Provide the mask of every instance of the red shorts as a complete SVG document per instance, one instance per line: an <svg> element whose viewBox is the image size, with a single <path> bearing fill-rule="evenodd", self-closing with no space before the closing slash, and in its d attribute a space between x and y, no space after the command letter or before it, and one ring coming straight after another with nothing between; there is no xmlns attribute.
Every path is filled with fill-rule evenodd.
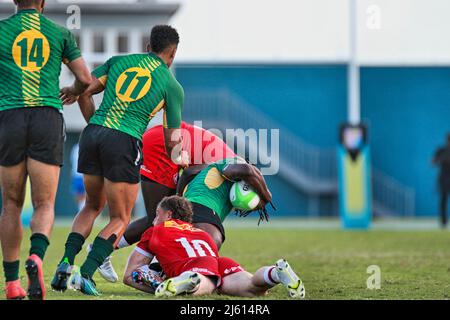
<svg viewBox="0 0 450 320"><path fill-rule="evenodd" d="M201 274L205 276L212 276L217 278L217 288L222 284L222 278L227 276L244 270L237 262L229 258L225 257L216 257L206 256L192 259L178 269L175 275L180 275L182 273L186 271L190 271L195 272ZM169 275L169 277L174 276L174 275Z"/></svg>

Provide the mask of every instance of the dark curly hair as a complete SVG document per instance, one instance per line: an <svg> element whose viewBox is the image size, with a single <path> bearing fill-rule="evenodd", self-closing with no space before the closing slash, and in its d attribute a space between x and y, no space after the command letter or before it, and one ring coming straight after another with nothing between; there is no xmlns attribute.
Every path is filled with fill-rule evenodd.
<svg viewBox="0 0 450 320"><path fill-rule="evenodd" d="M158 54L164 51L168 47L172 45L178 45L179 41L179 35L177 30L168 25L157 25L152 28L151 32L150 41L150 45L153 52Z"/></svg>
<svg viewBox="0 0 450 320"><path fill-rule="evenodd" d="M172 218L180 220L185 222L192 223L193 215L193 208L191 203L186 199L182 197L178 196L169 196L163 198L158 205L160 207L164 210L172 211Z"/></svg>

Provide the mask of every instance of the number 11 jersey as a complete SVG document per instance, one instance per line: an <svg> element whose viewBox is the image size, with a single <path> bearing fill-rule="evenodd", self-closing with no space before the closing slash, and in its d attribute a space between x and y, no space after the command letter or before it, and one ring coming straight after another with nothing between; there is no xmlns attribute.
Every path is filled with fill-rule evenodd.
<svg viewBox="0 0 450 320"><path fill-rule="evenodd" d="M181 115L184 99L184 91L163 60L153 53L134 54L112 57L104 64L95 69L92 74L102 83L105 88L102 103L91 119L90 123L121 131L141 140L149 122L160 110L164 110L164 127L169 128L180 128L181 122Z"/></svg>

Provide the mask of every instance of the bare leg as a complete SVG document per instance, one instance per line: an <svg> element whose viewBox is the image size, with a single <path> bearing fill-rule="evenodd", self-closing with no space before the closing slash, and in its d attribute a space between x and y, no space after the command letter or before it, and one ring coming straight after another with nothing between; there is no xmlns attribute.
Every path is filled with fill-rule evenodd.
<svg viewBox="0 0 450 320"><path fill-rule="evenodd" d="M252 297L264 295L272 286L268 284L264 281L264 271L267 267L260 268L253 276L250 272L243 271L229 275L223 278L223 282L221 286L218 290L220 294L235 296Z"/></svg>
<svg viewBox="0 0 450 320"><path fill-rule="evenodd" d="M213 239L217 246L217 247L219 251L221 247L223 242L222 234L218 228L215 225L207 223L194 223L194 227L198 228L208 233Z"/></svg>
<svg viewBox="0 0 450 320"><path fill-rule="evenodd" d="M142 193L144 200L146 211L147 216L136 220L129 224L124 234L124 237L127 243L131 245L139 241L143 233L151 226L156 215L157 206L162 199L166 196L170 196L175 194L175 190L162 185L155 182L146 180L141 180L141 187Z"/></svg>
<svg viewBox="0 0 450 320"><path fill-rule="evenodd" d="M80 212L78 213L73 222L72 231L81 234L85 239L90 235L93 226L96 219L103 209L105 205L106 201L106 194L104 188L104 178L100 176L86 175L86 173L83 177L86 190L86 201L84 206Z"/></svg>
<svg viewBox="0 0 450 320"><path fill-rule="evenodd" d="M139 184L133 184L121 182L115 183L105 179L106 198L109 206L110 220L109 224L100 232L99 236L104 239L109 239L113 235L115 239L113 245L116 246L127 227L131 218L131 215L137 196Z"/></svg>
<svg viewBox="0 0 450 320"><path fill-rule="evenodd" d="M32 233L40 233L50 238L54 220L54 211L55 201L58 184L60 170L60 166L50 165L28 158L27 161L27 168L31 183L31 194L34 211L31 221L31 227Z"/></svg>
<svg viewBox="0 0 450 320"><path fill-rule="evenodd" d="M211 294L215 291L216 287L215 283L208 277L205 276L201 274L198 274L201 280L198 289L192 294L195 296L206 295Z"/></svg>
<svg viewBox="0 0 450 320"><path fill-rule="evenodd" d="M26 162L24 161L16 166L8 167L0 166L0 182L2 193L2 199L3 207L0 219L0 237L4 262L5 261L11 262L19 260L20 252L20 247L22 238L23 230L21 222L21 213L25 197L26 177L27 177Z"/></svg>

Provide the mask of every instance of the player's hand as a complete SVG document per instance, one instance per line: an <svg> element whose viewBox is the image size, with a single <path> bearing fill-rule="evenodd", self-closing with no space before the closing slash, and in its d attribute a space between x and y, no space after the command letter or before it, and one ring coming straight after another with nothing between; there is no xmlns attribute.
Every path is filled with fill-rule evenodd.
<svg viewBox="0 0 450 320"><path fill-rule="evenodd" d="M190 163L190 158L189 154L186 150L182 150L180 155L180 159L179 166L184 169L188 167L189 167Z"/></svg>
<svg viewBox="0 0 450 320"><path fill-rule="evenodd" d="M79 96L73 94L73 88L71 87L65 87L60 90L60 93L59 97L62 101L63 105L69 105L74 103L78 100Z"/></svg>

